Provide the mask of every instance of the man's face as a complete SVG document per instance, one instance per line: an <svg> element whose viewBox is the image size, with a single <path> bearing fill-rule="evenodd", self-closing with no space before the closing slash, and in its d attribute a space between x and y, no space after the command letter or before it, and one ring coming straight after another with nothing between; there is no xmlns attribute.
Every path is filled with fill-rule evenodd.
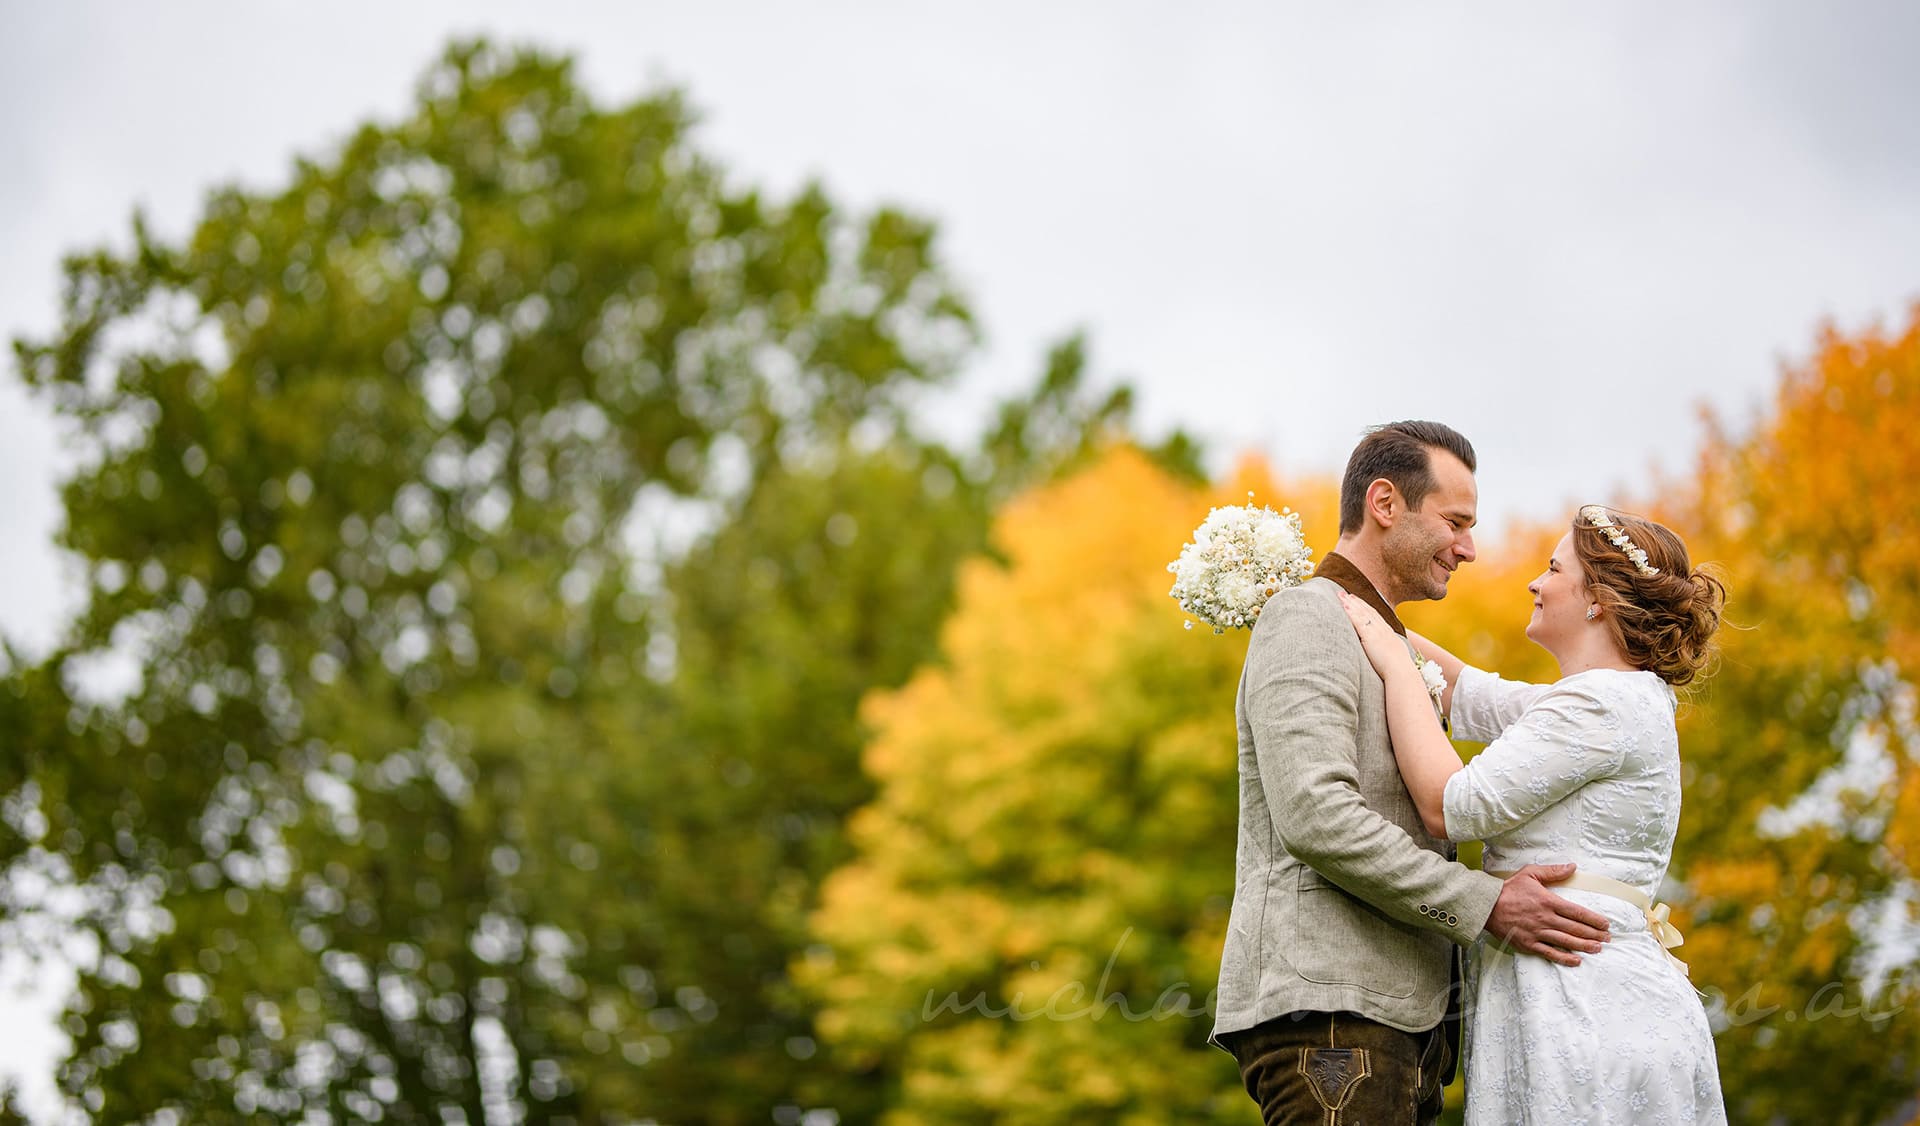
<svg viewBox="0 0 1920 1126"><path fill-rule="evenodd" d="M1396 601L1444 598L1451 575L1458 566L1475 558L1471 529L1476 522L1477 489L1473 473L1454 455L1438 449L1429 451L1429 464L1436 483L1417 510L1404 511L1387 530L1381 551L1391 582L1398 587Z"/></svg>

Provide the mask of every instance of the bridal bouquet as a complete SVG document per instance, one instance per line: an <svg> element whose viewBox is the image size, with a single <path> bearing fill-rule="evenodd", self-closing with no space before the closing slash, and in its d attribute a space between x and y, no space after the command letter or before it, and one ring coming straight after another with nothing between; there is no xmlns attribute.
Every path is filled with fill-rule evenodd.
<svg viewBox="0 0 1920 1126"><path fill-rule="evenodd" d="M1298 514L1249 505L1214 508L1167 570L1177 576L1170 592L1184 612L1212 626L1218 635L1230 628L1252 628L1269 596L1300 583L1312 575L1312 553L1305 543Z"/></svg>

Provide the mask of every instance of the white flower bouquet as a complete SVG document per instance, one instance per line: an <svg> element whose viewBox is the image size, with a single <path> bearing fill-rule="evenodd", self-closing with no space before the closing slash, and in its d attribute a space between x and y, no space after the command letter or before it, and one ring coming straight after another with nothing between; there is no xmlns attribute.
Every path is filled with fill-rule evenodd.
<svg viewBox="0 0 1920 1126"><path fill-rule="evenodd" d="M1280 590L1297 585L1312 576L1312 553L1305 543L1298 514L1249 505L1214 508L1167 570L1177 576L1170 592L1184 612L1212 626L1217 635L1231 628L1252 628L1268 598Z"/></svg>

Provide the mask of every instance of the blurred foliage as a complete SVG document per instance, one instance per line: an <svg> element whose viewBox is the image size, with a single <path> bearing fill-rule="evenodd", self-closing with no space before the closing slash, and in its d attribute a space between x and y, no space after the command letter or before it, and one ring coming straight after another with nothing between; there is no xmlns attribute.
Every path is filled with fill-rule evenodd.
<svg viewBox="0 0 1920 1126"><path fill-rule="evenodd" d="M85 563L88 602L60 649L37 663L7 652L0 717L14 752L1 761L6 939L24 945L50 914L70 918L85 954L60 1085L96 1119L442 1121L797 1121L803 1100L857 1108L873 1080L815 1055L809 1016L784 983L816 882L841 857L840 818L869 795L858 768L857 699L929 658L959 560L981 550L990 499L1072 465L1126 424L1127 394L1086 391L1081 342L1062 344L1033 394L1005 405L976 451L954 453L913 436L907 407L915 388L947 381L974 341L969 314L934 257L931 224L894 210L849 218L814 187L780 201L735 186L688 142L689 113L672 93L607 111L585 97L564 60L466 43L428 70L407 121L362 128L278 192L217 191L185 246L160 243L136 221L134 250L70 259L58 336L16 346L21 375L68 423L83 456L64 492L63 546ZM1191 475L1194 452L1176 435L1161 460Z"/></svg>
<svg viewBox="0 0 1920 1126"><path fill-rule="evenodd" d="M17 1084L10 1079L0 1086L0 1126L26 1126L31 1121L19 1104Z"/></svg>
<svg viewBox="0 0 1920 1126"><path fill-rule="evenodd" d="M830 465L804 466L772 474L730 521L676 564L668 577L677 668L659 714L666 717L647 770L611 782L615 818L636 826L644 855L675 858L648 870L678 884L651 887L658 925L648 939L651 960L674 980L694 983L710 1010L687 1012L670 1067L658 1068L645 1097L623 1105L664 1108L670 1121L760 1121L770 1109L831 1108L848 1122L874 1120L886 1079L870 1060L837 1054L813 1033L813 1007L787 984L787 968L811 943L805 926L821 880L848 856L844 820L875 794L859 763L867 734L857 708L869 690L900 684L917 667L936 658L939 625L952 605L954 576L962 561L982 554L993 498L1085 463L1098 443L1126 425L1125 399L1083 394L1084 350L1071 340L1057 349L1035 394L1006 408L969 458L904 442L841 450ZM1152 455L1167 473L1192 474L1188 442L1177 434ZM1056 419L1043 433L1027 430L1026 419Z"/></svg>
<svg viewBox="0 0 1920 1126"><path fill-rule="evenodd" d="M1734 1120L1877 1124L1911 1115L1920 1085L1920 981L1914 980L1920 941L1920 740L1914 686L1920 674L1920 520L1906 494L1920 471L1920 306L1900 332L1824 333L1809 360L1786 371L1766 412L1748 428L1713 421L1693 480L1678 485L1662 506L1687 530L1696 558L1718 561L1733 586L1723 665L1682 718L1689 805L1677 851L1685 858L1687 947L1697 983L1717 1002L1720 1058Z"/></svg>

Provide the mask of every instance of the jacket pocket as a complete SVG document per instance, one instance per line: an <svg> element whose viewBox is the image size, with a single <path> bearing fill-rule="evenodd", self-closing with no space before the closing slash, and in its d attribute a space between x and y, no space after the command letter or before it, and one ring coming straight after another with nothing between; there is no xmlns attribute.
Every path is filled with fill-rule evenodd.
<svg viewBox="0 0 1920 1126"><path fill-rule="evenodd" d="M1297 875L1294 922L1297 936L1288 957L1302 977L1315 983L1353 986L1384 997L1405 998L1414 994L1420 966L1434 955L1420 940L1420 936L1369 907L1310 868L1302 867Z"/></svg>

